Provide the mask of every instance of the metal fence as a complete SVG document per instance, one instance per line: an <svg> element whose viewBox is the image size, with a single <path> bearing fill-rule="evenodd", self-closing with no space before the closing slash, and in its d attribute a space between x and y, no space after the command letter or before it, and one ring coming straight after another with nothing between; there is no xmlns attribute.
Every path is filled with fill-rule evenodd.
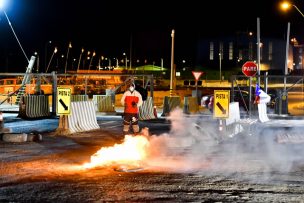
<svg viewBox="0 0 304 203"><path fill-rule="evenodd" d="M0 73L0 111L4 112L8 111L13 112L19 111L19 96L26 95L48 95L52 115L56 115L56 103L57 87L70 88L72 95L86 95L89 99L93 99L93 95L111 95L119 94L125 91L127 86L131 82L135 82L137 86L140 86L150 91L150 96L153 97L154 80L153 75L143 74L139 75L133 74L132 75L126 74L112 74L92 73L82 74L58 74L55 72L50 73Z"/></svg>
<svg viewBox="0 0 304 203"><path fill-rule="evenodd" d="M304 88L303 79L304 81L304 76L282 75L268 75L266 74L261 76L249 77L239 75L235 75L231 77L231 101L239 101L245 112L250 116L256 112L256 107L253 103L255 96L256 83L267 93L267 94L271 96L271 101L268 105L268 112L271 113L281 115L300 116L304 116L304 96L303 92Z"/></svg>

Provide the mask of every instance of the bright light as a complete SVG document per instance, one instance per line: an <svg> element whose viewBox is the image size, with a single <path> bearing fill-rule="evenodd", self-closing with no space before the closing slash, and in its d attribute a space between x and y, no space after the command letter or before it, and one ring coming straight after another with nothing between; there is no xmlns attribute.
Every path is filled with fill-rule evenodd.
<svg viewBox="0 0 304 203"><path fill-rule="evenodd" d="M5 4L4 0L0 0L0 9L3 9Z"/></svg>
<svg viewBox="0 0 304 203"><path fill-rule="evenodd" d="M292 5L288 2L282 2L281 7L282 10L288 10L290 7Z"/></svg>

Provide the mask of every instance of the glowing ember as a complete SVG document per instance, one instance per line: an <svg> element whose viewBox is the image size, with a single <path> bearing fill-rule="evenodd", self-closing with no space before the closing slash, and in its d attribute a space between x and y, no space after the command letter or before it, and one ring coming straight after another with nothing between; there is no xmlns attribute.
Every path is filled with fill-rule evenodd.
<svg viewBox="0 0 304 203"><path fill-rule="evenodd" d="M92 168L96 167L109 166L124 165L132 167L136 167L140 166L141 162L147 157L147 151L149 144L147 137L143 136L138 136L126 135L122 144L116 144L112 147L106 147L102 148L93 155L91 157L91 162L84 164L84 168Z"/></svg>

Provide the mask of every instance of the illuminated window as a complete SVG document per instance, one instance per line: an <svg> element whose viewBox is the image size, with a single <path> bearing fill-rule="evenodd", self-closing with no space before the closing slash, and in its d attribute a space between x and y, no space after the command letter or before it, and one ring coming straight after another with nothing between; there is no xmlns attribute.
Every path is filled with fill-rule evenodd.
<svg viewBox="0 0 304 203"><path fill-rule="evenodd" d="M271 61L272 60L273 52L273 46L272 42L269 42L269 46L268 49L269 47L268 53L269 51L268 55L269 53L268 57L268 60Z"/></svg>
<svg viewBox="0 0 304 203"><path fill-rule="evenodd" d="M210 60L214 60L214 43L212 42L210 42L210 53L209 58Z"/></svg>
<svg viewBox="0 0 304 203"><path fill-rule="evenodd" d="M233 60L233 42L229 42L229 60Z"/></svg>

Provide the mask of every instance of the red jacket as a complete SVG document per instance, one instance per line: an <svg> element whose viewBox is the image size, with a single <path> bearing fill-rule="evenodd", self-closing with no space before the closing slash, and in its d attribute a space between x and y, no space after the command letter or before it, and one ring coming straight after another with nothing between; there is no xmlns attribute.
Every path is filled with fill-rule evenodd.
<svg viewBox="0 0 304 203"><path fill-rule="evenodd" d="M143 105L141 104L143 103L141 94L137 91L135 90L131 93L128 89L123 95L121 99L121 102L124 107L125 107L124 112L125 113L138 113L139 111L139 106ZM135 103L135 105L132 105L132 103Z"/></svg>

